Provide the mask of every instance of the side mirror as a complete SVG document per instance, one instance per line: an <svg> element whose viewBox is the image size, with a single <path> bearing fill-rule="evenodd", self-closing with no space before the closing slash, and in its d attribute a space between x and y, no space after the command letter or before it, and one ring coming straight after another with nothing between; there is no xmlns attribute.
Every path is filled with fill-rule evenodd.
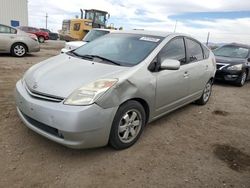
<svg viewBox="0 0 250 188"><path fill-rule="evenodd" d="M176 70L180 69L180 61L176 60L169 59L165 59L161 64L160 69L163 70Z"/></svg>
<svg viewBox="0 0 250 188"><path fill-rule="evenodd" d="M248 58L247 61L250 62L250 58Z"/></svg>

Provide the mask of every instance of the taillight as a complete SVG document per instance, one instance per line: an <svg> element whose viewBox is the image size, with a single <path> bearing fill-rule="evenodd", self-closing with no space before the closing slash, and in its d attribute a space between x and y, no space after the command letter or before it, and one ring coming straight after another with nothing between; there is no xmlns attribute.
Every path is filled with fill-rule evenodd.
<svg viewBox="0 0 250 188"><path fill-rule="evenodd" d="M38 41L38 40L37 36L33 34L29 34L29 37L36 41Z"/></svg>

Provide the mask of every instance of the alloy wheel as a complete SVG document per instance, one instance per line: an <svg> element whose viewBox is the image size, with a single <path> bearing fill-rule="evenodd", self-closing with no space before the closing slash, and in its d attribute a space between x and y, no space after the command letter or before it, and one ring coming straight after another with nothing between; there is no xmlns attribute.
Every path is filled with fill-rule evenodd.
<svg viewBox="0 0 250 188"><path fill-rule="evenodd" d="M241 85L243 86L246 80L247 75L246 72L243 72L241 79Z"/></svg>
<svg viewBox="0 0 250 188"><path fill-rule="evenodd" d="M14 51L15 55L20 57L24 55L26 52L26 50L24 46L20 45L16 45L14 48Z"/></svg>
<svg viewBox="0 0 250 188"><path fill-rule="evenodd" d="M205 103L206 102L208 101L211 94L212 87L210 82L208 82L205 87L203 95L203 99Z"/></svg>
<svg viewBox="0 0 250 188"><path fill-rule="evenodd" d="M137 136L139 133L141 129L142 123L142 118L140 112L135 109L131 110L130 110L123 115L120 121L118 129L118 135L121 142L125 143L129 143L133 141Z"/></svg>

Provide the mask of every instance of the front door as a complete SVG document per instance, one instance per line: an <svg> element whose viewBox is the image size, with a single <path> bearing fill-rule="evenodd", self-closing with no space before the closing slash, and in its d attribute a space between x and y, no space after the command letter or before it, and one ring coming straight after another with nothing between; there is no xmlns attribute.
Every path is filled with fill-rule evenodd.
<svg viewBox="0 0 250 188"><path fill-rule="evenodd" d="M158 61L162 62L166 59L172 59L181 61L181 66L179 70L161 70L155 73L157 83L156 90L156 112L155 116L159 116L167 112L176 108L187 101L186 96L188 95L189 81L189 67L186 63L186 52L184 43L184 39L182 37L178 37L173 39L169 42L166 45L161 51L158 56Z"/></svg>

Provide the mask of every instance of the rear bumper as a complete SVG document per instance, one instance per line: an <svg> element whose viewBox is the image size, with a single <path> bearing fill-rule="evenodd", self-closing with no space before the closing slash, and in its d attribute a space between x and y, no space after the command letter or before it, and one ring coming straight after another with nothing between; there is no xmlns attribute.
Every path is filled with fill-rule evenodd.
<svg viewBox="0 0 250 188"><path fill-rule="evenodd" d="M116 112L117 108L104 109L99 106L95 104L87 106L74 106L64 105L63 102L52 102L34 98L30 96L24 87L20 80L16 86L16 90L15 94L17 109L18 114L26 126L34 131L39 134L53 141L71 148L88 148L104 146L108 143L109 135L113 119Z"/></svg>
<svg viewBox="0 0 250 188"><path fill-rule="evenodd" d="M36 41L31 41L33 42L29 44L31 45L28 46L28 52L30 53L35 52L39 52L40 50L40 44Z"/></svg>

